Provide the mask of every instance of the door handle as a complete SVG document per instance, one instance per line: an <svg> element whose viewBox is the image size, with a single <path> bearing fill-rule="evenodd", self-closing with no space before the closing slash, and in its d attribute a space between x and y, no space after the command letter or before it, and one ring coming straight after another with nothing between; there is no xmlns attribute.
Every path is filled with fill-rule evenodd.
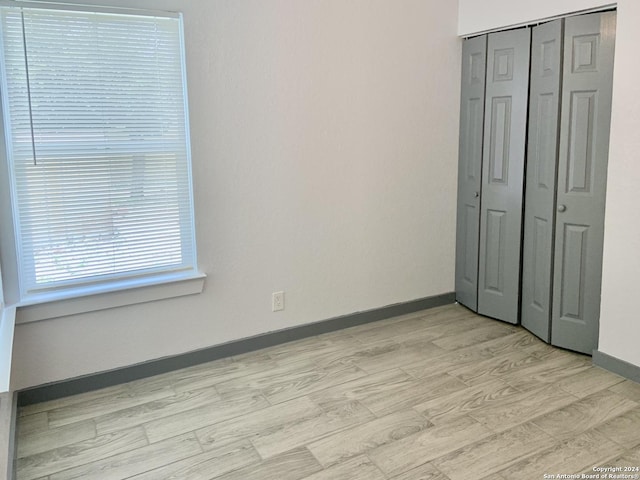
<svg viewBox="0 0 640 480"><path fill-rule="evenodd" d="M477 192L474 192L474 197L477 198L479 197L479 192L475 191Z"/></svg>
<svg viewBox="0 0 640 480"><path fill-rule="evenodd" d="M565 205L560 205L557 207L557 211L563 213L561 212L565 212L567 208Z"/></svg>

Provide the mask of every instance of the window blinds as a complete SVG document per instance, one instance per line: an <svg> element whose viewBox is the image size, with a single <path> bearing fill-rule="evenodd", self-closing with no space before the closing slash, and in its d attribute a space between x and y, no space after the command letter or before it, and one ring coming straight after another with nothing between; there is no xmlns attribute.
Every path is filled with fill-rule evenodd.
<svg viewBox="0 0 640 480"><path fill-rule="evenodd" d="M4 120L12 186L21 288L23 295L38 291L156 273L195 270L195 257L189 149L180 18L28 8L1 7Z"/></svg>

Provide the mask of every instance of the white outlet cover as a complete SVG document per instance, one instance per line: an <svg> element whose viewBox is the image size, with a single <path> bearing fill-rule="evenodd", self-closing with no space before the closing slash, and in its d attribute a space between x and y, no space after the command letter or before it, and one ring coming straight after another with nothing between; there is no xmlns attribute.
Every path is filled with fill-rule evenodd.
<svg viewBox="0 0 640 480"><path fill-rule="evenodd" d="M274 312L284 310L284 291L280 291L278 292L274 292L272 295L272 311Z"/></svg>

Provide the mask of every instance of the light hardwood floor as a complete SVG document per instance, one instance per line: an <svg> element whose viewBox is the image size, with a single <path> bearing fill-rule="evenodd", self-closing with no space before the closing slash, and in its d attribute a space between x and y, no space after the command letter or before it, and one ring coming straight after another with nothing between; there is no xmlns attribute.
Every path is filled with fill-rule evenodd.
<svg viewBox="0 0 640 480"><path fill-rule="evenodd" d="M473 480L542 479L544 474L590 473L594 466L640 466L640 386L591 365L591 358L547 346L523 329L472 314L460 306L453 305L339 331L110 388L21 408L18 424L17 480L102 479L160 480L165 479L266 480Z"/></svg>

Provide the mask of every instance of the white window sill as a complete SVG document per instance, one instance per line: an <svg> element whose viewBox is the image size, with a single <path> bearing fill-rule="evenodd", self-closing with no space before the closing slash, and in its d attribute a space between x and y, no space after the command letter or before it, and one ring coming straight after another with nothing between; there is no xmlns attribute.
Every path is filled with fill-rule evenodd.
<svg viewBox="0 0 640 480"><path fill-rule="evenodd" d="M16 324L22 324L77 314L148 302L188 295L202 293L206 274L189 272L188 274L161 275L143 279L118 282L105 285L79 288L72 291L45 293L29 296L16 305Z"/></svg>

